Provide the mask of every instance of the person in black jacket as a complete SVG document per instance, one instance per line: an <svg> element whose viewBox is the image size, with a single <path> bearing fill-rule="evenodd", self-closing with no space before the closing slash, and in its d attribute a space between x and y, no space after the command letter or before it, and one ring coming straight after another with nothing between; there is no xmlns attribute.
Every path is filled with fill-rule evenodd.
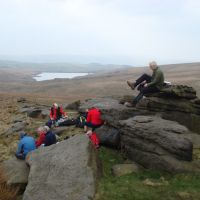
<svg viewBox="0 0 200 200"><path fill-rule="evenodd" d="M45 134L44 146L49 146L53 144L56 144L56 138L55 134L51 131L50 132L50 128L47 126L45 126L46 131Z"/></svg>

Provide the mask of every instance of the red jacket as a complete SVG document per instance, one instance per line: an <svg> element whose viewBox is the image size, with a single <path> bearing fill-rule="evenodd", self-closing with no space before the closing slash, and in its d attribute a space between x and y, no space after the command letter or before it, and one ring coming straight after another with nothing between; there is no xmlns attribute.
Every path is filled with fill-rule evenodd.
<svg viewBox="0 0 200 200"><path fill-rule="evenodd" d="M43 144L45 140L45 133L40 133L39 137L36 141L36 145L37 149L41 144Z"/></svg>
<svg viewBox="0 0 200 200"><path fill-rule="evenodd" d="M57 107L59 108L52 107L50 111L50 119L52 119L52 117L55 121L59 119L63 116L66 116L66 114L63 110L62 107Z"/></svg>
<svg viewBox="0 0 200 200"><path fill-rule="evenodd" d="M99 147L100 141L95 132L94 132L90 135L89 136L89 137L93 145L97 148Z"/></svg>
<svg viewBox="0 0 200 200"><path fill-rule="evenodd" d="M94 108L90 110L89 111L87 115L87 122L89 122L95 125L99 125L103 124L103 120L101 118L101 113L99 109L95 108Z"/></svg>

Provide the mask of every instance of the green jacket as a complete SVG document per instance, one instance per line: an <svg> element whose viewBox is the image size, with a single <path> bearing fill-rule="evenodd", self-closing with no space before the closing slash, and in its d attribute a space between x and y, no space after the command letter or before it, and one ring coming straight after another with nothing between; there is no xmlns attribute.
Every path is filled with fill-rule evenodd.
<svg viewBox="0 0 200 200"><path fill-rule="evenodd" d="M164 82L164 75L160 68L158 66L153 72L152 78L150 83L148 83L148 87L155 87L159 89L159 90L162 89Z"/></svg>

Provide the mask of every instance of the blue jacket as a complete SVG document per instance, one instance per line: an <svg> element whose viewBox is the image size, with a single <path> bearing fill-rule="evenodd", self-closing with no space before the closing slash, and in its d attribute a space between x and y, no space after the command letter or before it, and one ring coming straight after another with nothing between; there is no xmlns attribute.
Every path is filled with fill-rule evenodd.
<svg viewBox="0 0 200 200"><path fill-rule="evenodd" d="M44 142L45 146L49 146L56 143L56 138L55 134L50 131L46 133L45 137L45 141Z"/></svg>
<svg viewBox="0 0 200 200"><path fill-rule="evenodd" d="M17 152L15 153L23 153L25 156L25 158L27 154L31 151L36 149L35 141L33 137L29 136L23 136L19 142Z"/></svg>

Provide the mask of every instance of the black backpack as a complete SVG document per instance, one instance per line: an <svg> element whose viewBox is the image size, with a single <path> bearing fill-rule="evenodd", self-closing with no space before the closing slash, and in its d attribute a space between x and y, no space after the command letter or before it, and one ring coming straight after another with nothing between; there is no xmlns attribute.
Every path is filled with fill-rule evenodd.
<svg viewBox="0 0 200 200"><path fill-rule="evenodd" d="M83 128L86 122L86 117L83 115L81 115L77 117L76 122L76 127Z"/></svg>

